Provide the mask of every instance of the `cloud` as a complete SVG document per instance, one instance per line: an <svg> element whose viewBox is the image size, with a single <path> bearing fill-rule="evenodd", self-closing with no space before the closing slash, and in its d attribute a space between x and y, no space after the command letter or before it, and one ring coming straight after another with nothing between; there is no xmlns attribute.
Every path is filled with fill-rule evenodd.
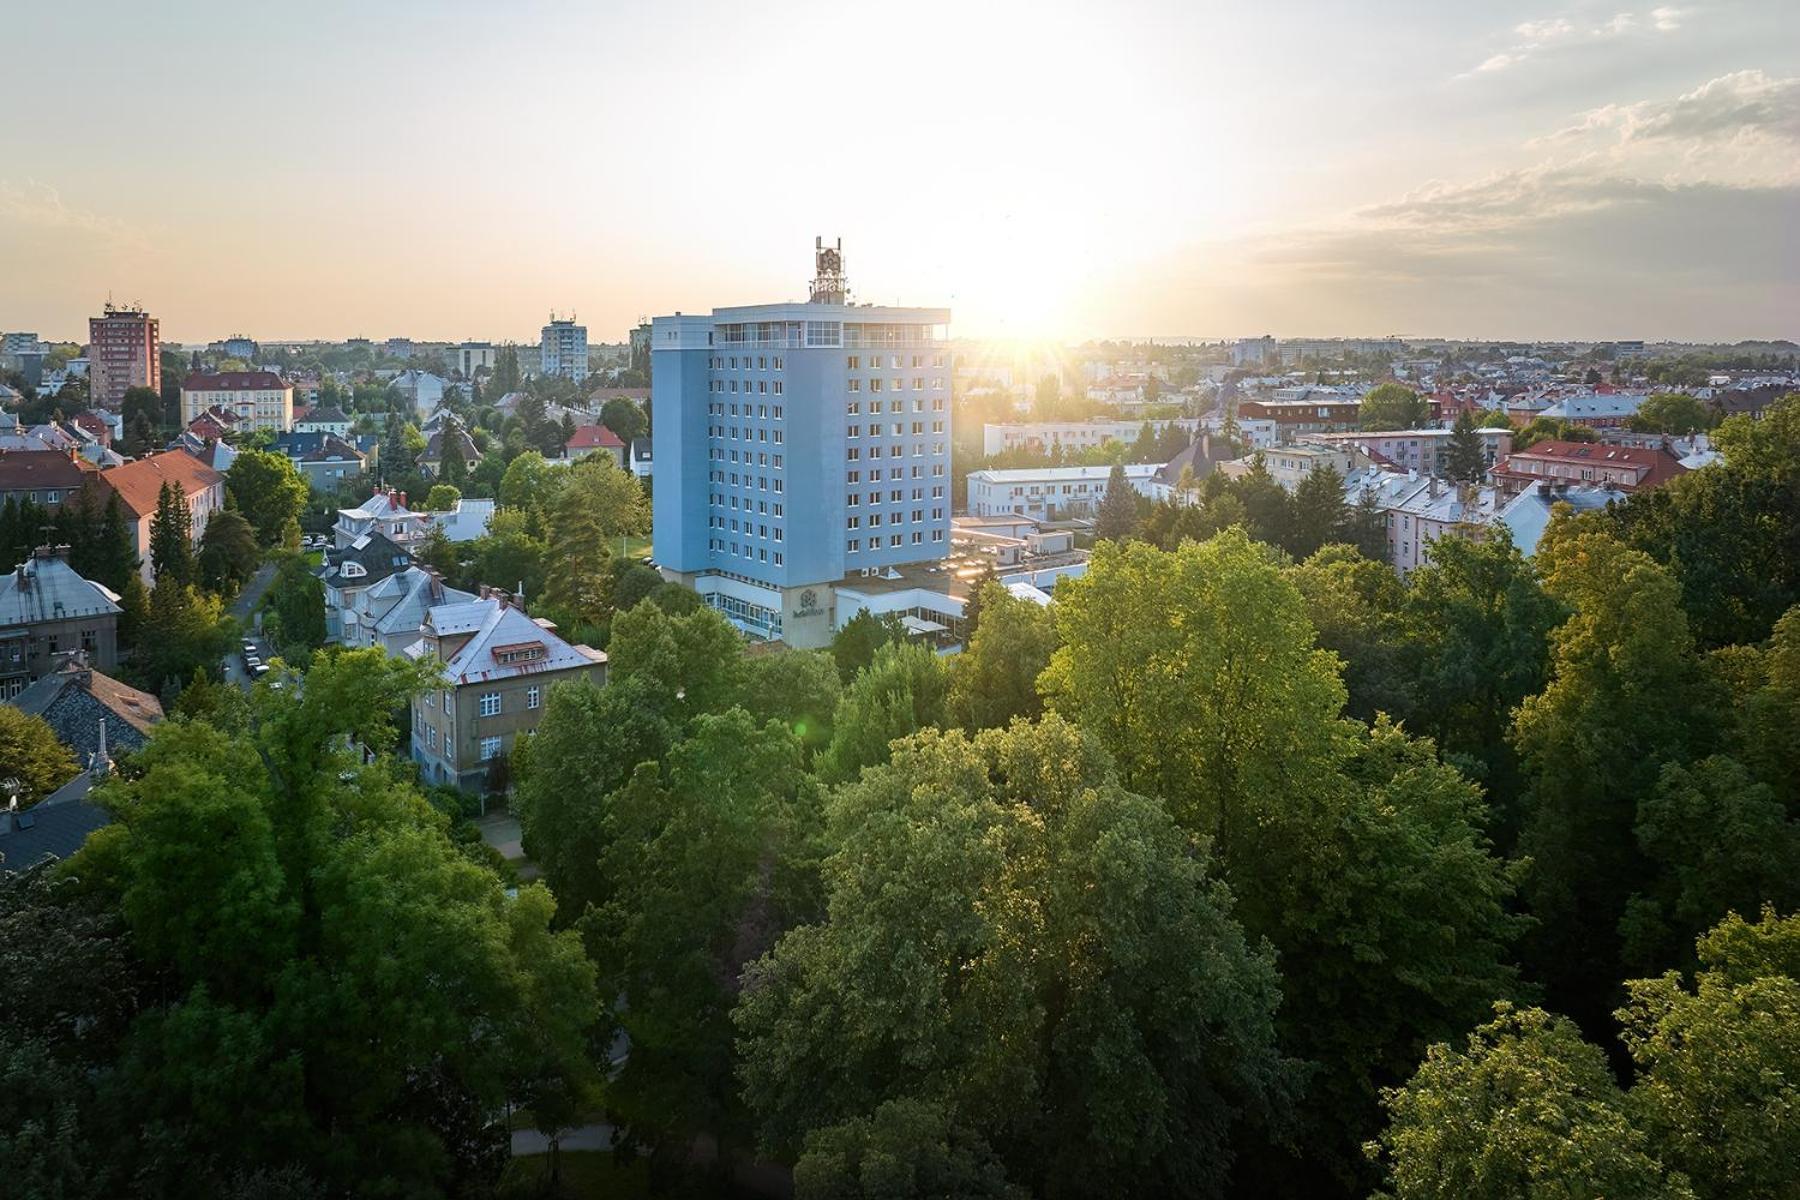
<svg viewBox="0 0 1800 1200"><path fill-rule="evenodd" d="M40 181L28 179L21 184L0 178L0 232L10 226L18 229L70 233L95 240L113 249L144 250L151 248L147 240L124 222L70 206L63 199L57 189Z"/></svg>
<svg viewBox="0 0 1800 1200"><path fill-rule="evenodd" d="M1720 76L1675 99L1606 106L1586 113L1576 131L1587 132L1602 129L1616 130L1621 142L1658 140L1687 141L1717 140L1750 135L1800 143L1800 77L1774 78L1754 68Z"/></svg>
<svg viewBox="0 0 1800 1200"><path fill-rule="evenodd" d="M1476 66L1457 78L1493 73L1517 67L1546 52L1583 47L1633 34L1645 28L1656 33L1670 33L1680 28L1682 20L1692 10L1671 6L1653 8L1643 19L1632 11L1620 11L1605 21L1580 23L1566 15L1526 21L1515 25L1511 31L1517 40L1503 50L1494 52Z"/></svg>
<svg viewBox="0 0 1800 1200"><path fill-rule="evenodd" d="M1793 118L1796 82L1747 71L1721 77L1675 98L1596 110L1578 127L1594 137L1588 146L1541 142L1537 161L1475 177L1431 181L1389 200L1363 206L1333 220L1210 249L1194 275L1231 280L1231 295L1215 302L1224 329L1256 327L1483 336L1793 336L1793 314L1800 313L1800 241L1792 233L1800 202L1796 156L1748 146L1733 158L1690 150L1734 134L1799 138ZM1171 278L1169 295L1203 302L1202 286Z"/></svg>

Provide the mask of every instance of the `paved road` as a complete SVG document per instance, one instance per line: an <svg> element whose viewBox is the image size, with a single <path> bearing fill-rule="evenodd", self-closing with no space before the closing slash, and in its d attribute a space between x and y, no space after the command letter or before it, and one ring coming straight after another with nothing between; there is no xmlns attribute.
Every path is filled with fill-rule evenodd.
<svg viewBox="0 0 1800 1200"><path fill-rule="evenodd" d="M249 625L252 615L272 581L275 570L274 564L265 563L254 575L228 610L232 617ZM243 664L240 644L234 643L234 649L225 656L222 664L225 680L247 691L252 681ZM262 658L267 661L267 645L251 632L246 634L258 643Z"/></svg>
<svg viewBox="0 0 1800 1200"><path fill-rule="evenodd" d="M229 609L229 614L235 618L247 621L272 582L275 569L274 563L264 563L247 583L237 599L232 604Z"/></svg>

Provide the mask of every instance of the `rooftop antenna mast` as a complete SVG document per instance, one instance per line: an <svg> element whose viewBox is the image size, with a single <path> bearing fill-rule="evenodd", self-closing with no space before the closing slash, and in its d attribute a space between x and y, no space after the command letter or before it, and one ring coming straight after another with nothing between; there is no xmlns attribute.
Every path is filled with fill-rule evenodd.
<svg viewBox="0 0 1800 1200"><path fill-rule="evenodd" d="M815 278L811 281L810 302L820 304L845 304L848 300L848 284L843 269L841 238L836 239L833 247L824 247L822 237L815 237Z"/></svg>

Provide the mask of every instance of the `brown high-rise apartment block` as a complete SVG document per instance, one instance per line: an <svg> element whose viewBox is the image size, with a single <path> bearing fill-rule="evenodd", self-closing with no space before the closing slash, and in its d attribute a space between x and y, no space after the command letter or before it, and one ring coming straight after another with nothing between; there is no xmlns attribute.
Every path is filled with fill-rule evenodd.
<svg viewBox="0 0 1800 1200"><path fill-rule="evenodd" d="M159 322L140 309L120 307L107 303L103 317L90 318L89 372L91 404L114 411L120 410L125 391L133 386L161 390Z"/></svg>

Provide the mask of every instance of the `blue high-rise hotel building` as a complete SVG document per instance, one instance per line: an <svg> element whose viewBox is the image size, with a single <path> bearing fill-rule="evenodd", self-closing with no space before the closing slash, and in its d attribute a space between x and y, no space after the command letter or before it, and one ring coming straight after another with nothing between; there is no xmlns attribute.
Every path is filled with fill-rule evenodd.
<svg viewBox="0 0 1800 1200"><path fill-rule="evenodd" d="M810 301L714 309L710 315L657 317L651 324L652 396L655 444L654 555L666 577L684 583L748 633L805 647L825 645L837 624L835 592L838 583L948 556L950 541L950 352L946 343L949 310L849 304L839 249L820 245Z"/></svg>

